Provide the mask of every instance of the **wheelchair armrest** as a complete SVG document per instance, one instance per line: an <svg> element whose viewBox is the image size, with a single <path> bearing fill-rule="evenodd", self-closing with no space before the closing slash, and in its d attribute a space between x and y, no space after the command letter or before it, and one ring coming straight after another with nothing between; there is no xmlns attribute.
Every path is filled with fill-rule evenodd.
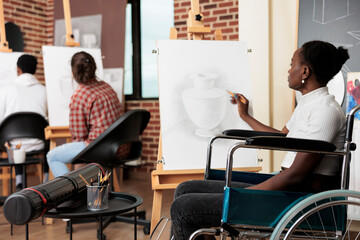
<svg viewBox="0 0 360 240"><path fill-rule="evenodd" d="M245 145L250 146L254 145L260 148L264 147L265 148L282 150L303 151L310 151L329 152L333 152L336 150L336 146L329 142L318 140L303 139L295 138L284 137L274 136L260 136L256 137L251 137L245 140Z"/></svg>
<svg viewBox="0 0 360 240"><path fill-rule="evenodd" d="M285 136L287 135L282 133L278 133L259 131L248 130L236 129L227 129L229 130L224 130L222 133L227 136L242 137L246 138L258 136Z"/></svg>

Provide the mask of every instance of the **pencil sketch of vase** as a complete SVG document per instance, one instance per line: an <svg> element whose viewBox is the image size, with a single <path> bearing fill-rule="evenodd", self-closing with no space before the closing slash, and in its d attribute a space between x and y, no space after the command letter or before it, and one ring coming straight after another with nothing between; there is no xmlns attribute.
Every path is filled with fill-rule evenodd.
<svg viewBox="0 0 360 240"><path fill-rule="evenodd" d="M215 84L218 78L217 74L211 73L197 73L195 74L191 74L190 78L193 82L194 88L189 89L182 91L182 97L185 108L188 115L191 120L196 126L195 134L199 136L206 137L210 137L221 132L218 127L224 118L226 113L227 99L225 90L216 88Z"/></svg>

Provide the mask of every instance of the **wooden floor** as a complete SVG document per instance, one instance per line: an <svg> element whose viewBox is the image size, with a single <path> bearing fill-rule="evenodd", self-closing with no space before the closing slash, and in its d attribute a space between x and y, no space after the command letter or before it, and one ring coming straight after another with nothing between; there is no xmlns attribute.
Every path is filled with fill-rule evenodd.
<svg viewBox="0 0 360 240"><path fill-rule="evenodd" d="M151 219L151 213L153 192L151 188L150 174L146 173L138 173L124 180L123 182L121 191L137 195L143 198L143 203L137 210L146 210L146 219ZM61 239L62 240L70 239L65 230L67 223L59 219L54 219L54 223L50 225L43 225L41 218L39 218L30 223L29 226L30 240L34 239L49 240ZM133 239L133 225L130 224L114 222L109 225L104 231L104 233L107 237L108 240L125 239ZM0 207L0 240L10 239L11 240L21 240L25 239L25 226L14 226L13 235L10 235L10 225L6 220L4 216L2 207ZM89 240L96 239L97 223L89 223L77 224L73 226L73 239L84 239ZM169 217L169 211L173 196L173 190L164 190L164 194L162 212L161 216ZM144 235L142 226L138 226L137 234L139 240L149 239L150 235ZM38 183L36 178L29 177L30 185L37 185ZM164 233L161 239L167 239L168 234Z"/></svg>

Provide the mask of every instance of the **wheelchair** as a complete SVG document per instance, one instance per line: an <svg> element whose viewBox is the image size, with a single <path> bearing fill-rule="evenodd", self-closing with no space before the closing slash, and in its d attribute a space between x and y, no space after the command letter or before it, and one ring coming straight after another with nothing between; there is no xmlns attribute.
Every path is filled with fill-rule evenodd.
<svg viewBox="0 0 360 240"><path fill-rule="evenodd" d="M207 156L207 163L205 173L205 179L214 180L224 180L226 184L224 188L223 212L220 227L198 229L188 238L192 240L201 235L207 235L220 236L220 239L268 239L272 240L285 239L360 239L360 217L360 192L348 190L351 154L357 147L352 141L352 135L355 113L360 110L360 103L350 111L347 117L345 143L343 149L336 149L335 145L329 142L305 139L287 138L282 134L242 130L227 130L211 139L208 145ZM231 181L238 181L256 184L264 181L274 175L272 174L237 172L232 170L233 164L233 155L236 150L241 148L250 148L285 151L304 152L337 155L342 157L342 164L340 189L326 191L318 193L308 193L284 191L272 191L232 188ZM211 156L213 144L217 139L234 139L239 140L228 150L226 170L211 169Z"/></svg>

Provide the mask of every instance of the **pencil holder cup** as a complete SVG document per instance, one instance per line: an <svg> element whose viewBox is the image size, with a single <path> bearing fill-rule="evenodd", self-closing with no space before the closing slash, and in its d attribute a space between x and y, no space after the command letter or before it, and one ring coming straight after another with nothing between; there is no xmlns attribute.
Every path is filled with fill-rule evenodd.
<svg viewBox="0 0 360 240"><path fill-rule="evenodd" d="M13 153L13 149L7 148L7 155L9 163L14 163Z"/></svg>
<svg viewBox="0 0 360 240"><path fill-rule="evenodd" d="M106 185L97 185L91 186L87 185L87 209L92 211L103 210L107 209L108 207L108 198L109 186L108 184Z"/></svg>
<svg viewBox="0 0 360 240"><path fill-rule="evenodd" d="M24 150L20 149L14 149L13 152L13 160L15 164L20 164L25 162L26 158L26 152Z"/></svg>

